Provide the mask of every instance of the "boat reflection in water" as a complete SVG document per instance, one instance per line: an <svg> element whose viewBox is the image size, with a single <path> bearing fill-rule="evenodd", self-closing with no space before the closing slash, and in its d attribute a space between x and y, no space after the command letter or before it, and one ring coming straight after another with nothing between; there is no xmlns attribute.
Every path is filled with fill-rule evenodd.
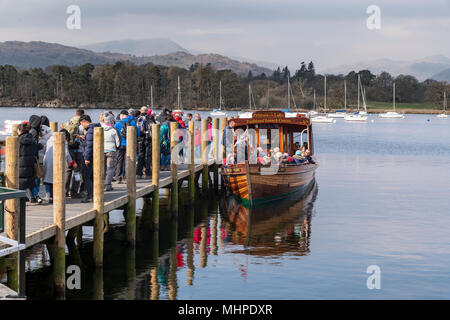
<svg viewBox="0 0 450 320"><path fill-rule="evenodd" d="M288 252L301 256L309 254L309 241L311 233L311 221L314 203L319 189L314 181L307 192L305 192L301 198L291 198L262 207L253 208L249 208L241 204L237 198L232 196L223 199L221 206L222 210L221 215L225 222L225 239L232 243L242 245L246 248L241 253L259 256L274 256L283 254Z"/></svg>

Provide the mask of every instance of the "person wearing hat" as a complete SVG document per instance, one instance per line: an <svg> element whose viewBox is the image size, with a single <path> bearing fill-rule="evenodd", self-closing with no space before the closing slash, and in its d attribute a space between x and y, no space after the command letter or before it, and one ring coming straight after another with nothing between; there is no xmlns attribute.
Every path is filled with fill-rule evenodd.
<svg viewBox="0 0 450 320"><path fill-rule="evenodd" d="M120 136L118 131L114 128L115 122L114 116L108 112L103 112L100 117L100 122L104 130L104 148L106 169L104 185L105 185L105 191L112 191L112 181L115 173L116 163L116 153L118 149L121 145L121 141Z"/></svg>
<svg viewBox="0 0 450 320"><path fill-rule="evenodd" d="M151 111L144 105L140 110L140 114L137 120L137 126L139 129L140 134L137 139L138 143L138 148L136 173L137 179L141 179L143 176L144 167L145 169L145 178L151 178L152 158L152 125L156 123L153 116L151 116Z"/></svg>
<svg viewBox="0 0 450 320"><path fill-rule="evenodd" d="M115 174L115 178L118 183L123 183L123 178L125 175L125 164L126 152L127 130L127 126L133 126L137 127L136 122L134 116L129 114L128 110L122 110L119 115L120 121L117 122L114 127L118 130L121 140L121 144L117 152L117 164ZM139 137L140 133L138 127L137 130L137 136Z"/></svg>

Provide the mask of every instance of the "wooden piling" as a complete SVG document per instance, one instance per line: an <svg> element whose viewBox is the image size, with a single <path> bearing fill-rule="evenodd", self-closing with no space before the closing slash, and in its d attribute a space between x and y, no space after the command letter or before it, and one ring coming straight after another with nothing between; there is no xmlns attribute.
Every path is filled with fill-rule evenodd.
<svg viewBox="0 0 450 320"><path fill-rule="evenodd" d="M54 244L54 264L53 268L55 291L59 298L64 299L65 295L65 230L65 178L66 168L65 145L65 137L64 133L58 132L54 132L53 157L53 207L54 223L56 227L56 232Z"/></svg>
<svg viewBox="0 0 450 320"><path fill-rule="evenodd" d="M217 192L218 188L218 169L220 162L219 151L220 153L219 144L219 136L220 138L219 129L219 119L214 117L213 122L212 131L213 143L212 141L213 147L213 155L214 161L213 168L214 188Z"/></svg>
<svg viewBox="0 0 450 320"><path fill-rule="evenodd" d="M222 118L221 119L221 129L222 135L223 135L226 134L225 131L226 126L228 125L228 121L226 117ZM226 146L225 146L221 144L222 155L222 159L226 158ZM222 141L223 140L223 136L222 137Z"/></svg>
<svg viewBox="0 0 450 320"><path fill-rule="evenodd" d="M50 129L54 132L58 132L58 122L50 122Z"/></svg>
<svg viewBox="0 0 450 320"><path fill-rule="evenodd" d="M19 124L13 124L12 127L12 131L11 135L14 136L18 136L18 130Z"/></svg>
<svg viewBox="0 0 450 320"><path fill-rule="evenodd" d="M94 262L96 267L102 267L103 263L104 232L104 178L105 172L104 139L104 130L101 126L94 128L94 143L93 166L93 203L96 214L94 222L94 235L93 252Z"/></svg>
<svg viewBox="0 0 450 320"><path fill-rule="evenodd" d="M178 122L170 122L170 128L171 162L171 171L172 183L170 204L171 210L174 214L178 212L178 166L179 156L178 143L179 137Z"/></svg>
<svg viewBox="0 0 450 320"><path fill-rule="evenodd" d="M189 151L190 149L189 160L190 160L189 165L189 171L190 171L188 183L189 200L191 201L191 205L195 200L195 122L193 121L189 121L189 138L190 146Z"/></svg>
<svg viewBox="0 0 450 320"><path fill-rule="evenodd" d="M158 270L157 266L155 267L153 267L150 272L151 278L151 292L150 299L153 300L158 300L159 298L159 291L158 274Z"/></svg>
<svg viewBox="0 0 450 320"><path fill-rule="evenodd" d="M203 119L201 122L201 135L202 139L201 144L201 152L203 169L202 172L202 191L204 192L208 190L209 173L208 166L208 151L207 153L208 145L208 121Z"/></svg>
<svg viewBox="0 0 450 320"><path fill-rule="evenodd" d="M128 125L127 130L126 153L126 169L127 191L128 201L126 211L126 231L128 244L135 247L136 237L136 158L137 138L137 134L136 127Z"/></svg>
<svg viewBox="0 0 450 320"><path fill-rule="evenodd" d="M153 124L152 127L152 182L155 187L152 196L152 204L153 230L159 230L159 190L160 168L160 161L161 157L160 152L160 124Z"/></svg>
<svg viewBox="0 0 450 320"><path fill-rule="evenodd" d="M6 137L5 172L5 188L18 189L19 187L19 138L16 136L12 136L10 137ZM19 200L15 199L10 200L5 200L5 231L8 238L15 240L17 240L17 217L19 210Z"/></svg>

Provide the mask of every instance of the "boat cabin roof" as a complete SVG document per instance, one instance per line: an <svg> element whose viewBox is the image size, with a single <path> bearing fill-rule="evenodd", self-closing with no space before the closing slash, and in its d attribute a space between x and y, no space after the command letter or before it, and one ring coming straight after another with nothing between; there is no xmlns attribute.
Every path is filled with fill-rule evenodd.
<svg viewBox="0 0 450 320"><path fill-rule="evenodd" d="M265 124L294 125L301 126L310 126L310 120L305 114L299 113L296 114L292 113L286 113L282 111L256 111L251 114L251 117L244 117L232 118L228 120L228 124L229 122L234 120L236 127L250 126L254 125Z"/></svg>

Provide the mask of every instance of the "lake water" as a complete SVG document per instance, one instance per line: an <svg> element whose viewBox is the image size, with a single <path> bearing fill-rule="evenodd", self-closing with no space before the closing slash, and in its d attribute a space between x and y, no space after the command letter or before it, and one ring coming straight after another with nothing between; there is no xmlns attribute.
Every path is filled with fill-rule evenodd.
<svg viewBox="0 0 450 320"><path fill-rule="evenodd" d="M82 264L82 290L67 290L67 299L148 299L152 298L202 299L450 299L450 200L450 119L439 119L430 115L407 115L405 119L390 120L371 117L373 123L346 123L340 118L333 124L314 124L315 152L320 164L316 174L316 186L306 198L294 203L282 203L272 208L251 212L247 222L245 210L219 194L200 199L195 206L182 204L177 222L170 220L162 205L158 260L153 255L154 234L144 228L139 230L136 250L124 246L124 221L120 210L111 214L111 228L105 235L105 258L103 274L95 273L92 267L91 227L84 227L85 238L79 254L71 252L67 263ZM28 252L27 293L31 299L51 298L51 270L44 247L36 247ZM381 289L368 290L366 269L373 264L381 269ZM50 120L63 121L69 119L73 112L65 110L33 109L33 113L50 115ZM31 113L26 109L0 109L0 120L28 118ZM138 207L142 209L142 201L138 199ZM100 111L87 113L98 115Z"/></svg>

